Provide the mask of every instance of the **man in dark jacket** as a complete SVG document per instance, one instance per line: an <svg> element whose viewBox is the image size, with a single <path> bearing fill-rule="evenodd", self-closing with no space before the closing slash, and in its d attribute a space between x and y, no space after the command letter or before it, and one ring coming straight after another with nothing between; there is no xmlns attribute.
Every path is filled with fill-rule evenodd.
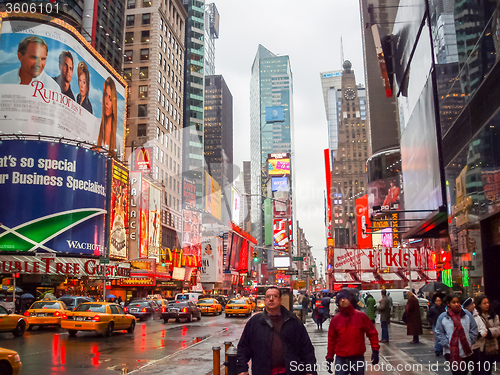
<svg viewBox="0 0 500 375"><path fill-rule="evenodd" d="M381 343L389 343L389 338L388 325L390 322L391 303L387 294L387 292L384 288L381 292L382 298L377 306L377 310L380 314L381 327L382 331L382 338Z"/></svg>
<svg viewBox="0 0 500 375"><path fill-rule="evenodd" d="M248 362L252 359L252 373L260 375L316 375L316 360L312 343L304 326L300 320L281 305L281 291L276 287L269 287L265 295L265 308L263 312L255 315L247 322L238 344L236 374L241 375L248 375Z"/></svg>
<svg viewBox="0 0 500 375"><path fill-rule="evenodd" d="M365 341L365 334L369 338L372 349L372 364L375 365L379 363L379 352L380 346L378 342L378 334L373 323L370 320L367 315L355 309L352 305L347 294L341 291L337 295L336 302L339 307L339 312L332 319L330 323L328 335L328 343L326 360L331 363L336 354L335 369L336 373L343 374L360 375L364 374L364 354L366 350Z"/></svg>

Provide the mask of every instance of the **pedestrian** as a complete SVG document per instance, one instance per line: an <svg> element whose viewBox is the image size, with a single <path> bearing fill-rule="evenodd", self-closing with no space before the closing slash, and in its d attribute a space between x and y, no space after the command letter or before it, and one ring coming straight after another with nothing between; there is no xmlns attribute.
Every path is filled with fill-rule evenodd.
<svg viewBox="0 0 500 375"><path fill-rule="evenodd" d="M481 368L481 356L480 343L479 339L482 337L486 337L488 332L482 319L478 313L473 299L469 296L462 304L462 308L470 312L473 316L476 323L478 327L478 340L473 344L471 348L473 352L474 357L473 364L474 362L474 367L472 371L472 375L479 375Z"/></svg>
<svg viewBox="0 0 500 375"><path fill-rule="evenodd" d="M480 350L479 357L480 375L490 375L499 351L498 338L500 335L500 326L499 317L491 307L489 300L484 294L476 297L474 302L479 315L484 324L487 331L486 336L478 339L478 346Z"/></svg>
<svg viewBox="0 0 500 375"><path fill-rule="evenodd" d="M331 298L328 293L323 293L323 297L321 299L321 304L324 308L323 310L325 319L323 320L326 320L330 318L330 307L329 309Z"/></svg>
<svg viewBox="0 0 500 375"><path fill-rule="evenodd" d="M413 340L409 343L414 344L419 344L419 335L423 334L419 303L417 298L411 291L407 291L407 303L405 309L407 329L407 335L413 336Z"/></svg>
<svg viewBox="0 0 500 375"><path fill-rule="evenodd" d="M118 296L117 301L117 305L118 303L121 307L123 301L122 300L121 296Z"/></svg>
<svg viewBox="0 0 500 375"><path fill-rule="evenodd" d="M368 316L372 323L375 323L375 314L376 308L375 310L376 301L374 297L368 292L365 298L366 314Z"/></svg>
<svg viewBox="0 0 500 375"><path fill-rule="evenodd" d="M379 364L379 352L380 346L378 340L378 334L375 327L366 314L355 309L347 293L340 291L337 295L336 302L339 307L339 311L331 320L328 333L328 342L326 360L331 364L335 355L335 373L338 375L346 375L350 373L353 375L364 375L364 370L365 336L366 335L370 341L372 352L371 360L373 365Z"/></svg>
<svg viewBox="0 0 500 375"><path fill-rule="evenodd" d="M308 310L309 304L310 301L308 296L307 293L305 293L302 300L302 321L305 325L306 322Z"/></svg>
<svg viewBox="0 0 500 375"><path fill-rule="evenodd" d="M382 334L382 338L381 343L389 343L389 335L388 326L390 323L390 317L391 305L388 295L387 297L387 292L384 288L381 292L382 297L377 307L377 311L380 313L380 317Z"/></svg>
<svg viewBox="0 0 500 375"><path fill-rule="evenodd" d="M446 298L447 310L438 317L434 331L440 344L443 346L443 350L446 361L449 362L449 366L453 375L468 375L469 368L473 368L474 357L472 347L476 340L478 333L478 327L472 315L469 311L462 309L458 296L450 295Z"/></svg>
<svg viewBox="0 0 500 375"><path fill-rule="evenodd" d="M442 300L444 295L437 293L432 297L432 305L427 313L427 319L432 328L432 332L434 333L434 338L435 346L434 344L435 351L435 355L438 356L443 355L443 348L437 339L435 332L435 328L438 317L444 312L446 311L446 307Z"/></svg>
<svg viewBox="0 0 500 375"><path fill-rule="evenodd" d="M316 375L316 361L314 349L305 327L297 317L281 305L281 292L277 287L271 286L266 291L264 300L265 304L264 312L253 315L246 324L238 345L236 371L237 375L248 375L248 362L252 360L252 373L260 375Z"/></svg>

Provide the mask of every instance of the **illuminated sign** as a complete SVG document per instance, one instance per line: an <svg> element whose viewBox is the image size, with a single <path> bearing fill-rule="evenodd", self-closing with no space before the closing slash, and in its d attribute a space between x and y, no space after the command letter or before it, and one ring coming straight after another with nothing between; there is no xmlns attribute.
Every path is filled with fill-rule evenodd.
<svg viewBox="0 0 500 375"><path fill-rule="evenodd" d="M110 220L110 226L109 255L112 257L123 258L127 258L127 238L126 229L128 226L128 210L129 204L128 200L129 192L129 173L128 169L113 159L112 166L111 195Z"/></svg>
<svg viewBox="0 0 500 375"><path fill-rule="evenodd" d="M290 159L268 159L268 174L271 175L289 175L290 173Z"/></svg>
<svg viewBox="0 0 500 375"><path fill-rule="evenodd" d="M284 122L285 119L284 114L284 106L274 106L272 107L266 107L265 112L266 110L266 122Z"/></svg>
<svg viewBox="0 0 500 375"><path fill-rule="evenodd" d="M289 191L288 178L289 177L272 177L272 191Z"/></svg>
<svg viewBox="0 0 500 375"><path fill-rule="evenodd" d="M153 160L153 147L142 147L134 150L132 155L133 159L133 170L137 171L141 171L145 173L151 173Z"/></svg>

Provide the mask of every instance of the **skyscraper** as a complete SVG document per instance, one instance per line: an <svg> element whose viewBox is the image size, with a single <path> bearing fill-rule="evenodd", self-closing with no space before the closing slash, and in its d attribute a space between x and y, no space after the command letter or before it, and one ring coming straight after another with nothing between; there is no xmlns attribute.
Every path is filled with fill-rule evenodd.
<svg viewBox="0 0 500 375"><path fill-rule="evenodd" d="M262 196L271 196L271 187L268 178L268 167L267 160L270 153L287 153L291 154L290 164L292 169L290 177L293 177L293 100L292 75L289 56L277 56L260 44L252 66L250 93L251 161L252 185L252 230L260 245L264 243L263 232L263 215L262 206L263 200ZM290 187L290 193L293 197L293 191Z"/></svg>
<svg viewBox="0 0 500 375"><path fill-rule="evenodd" d="M211 3L205 5L205 14L204 43L205 41L204 50L204 74L208 76L209 75L215 75L215 39L219 39L219 14L215 4Z"/></svg>
<svg viewBox="0 0 500 375"><path fill-rule="evenodd" d="M326 114L328 130L328 146L330 153L331 160L334 160L337 156L339 130L339 126L341 121L338 102L341 100L342 71L321 72L320 74Z"/></svg>

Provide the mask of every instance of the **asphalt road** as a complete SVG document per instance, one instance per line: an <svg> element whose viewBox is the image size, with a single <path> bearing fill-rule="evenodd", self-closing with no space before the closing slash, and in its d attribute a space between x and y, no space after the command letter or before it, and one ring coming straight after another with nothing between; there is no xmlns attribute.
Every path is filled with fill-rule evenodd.
<svg viewBox="0 0 500 375"><path fill-rule="evenodd" d="M196 343L208 338L228 331L241 332L248 318L240 317L225 318L223 314L219 316L202 316L200 321L174 323L172 319L167 325L161 320L156 319L145 322L138 322L134 333L116 332L110 337L102 337L90 332L78 332L77 337L70 337L65 330L53 328L36 329L25 333L24 337L15 338L9 333L0 333L0 347L16 350L21 357L22 365L21 375L32 374L66 374L70 375L89 374L125 374L149 365L181 351L189 352L191 346L196 347Z"/></svg>

